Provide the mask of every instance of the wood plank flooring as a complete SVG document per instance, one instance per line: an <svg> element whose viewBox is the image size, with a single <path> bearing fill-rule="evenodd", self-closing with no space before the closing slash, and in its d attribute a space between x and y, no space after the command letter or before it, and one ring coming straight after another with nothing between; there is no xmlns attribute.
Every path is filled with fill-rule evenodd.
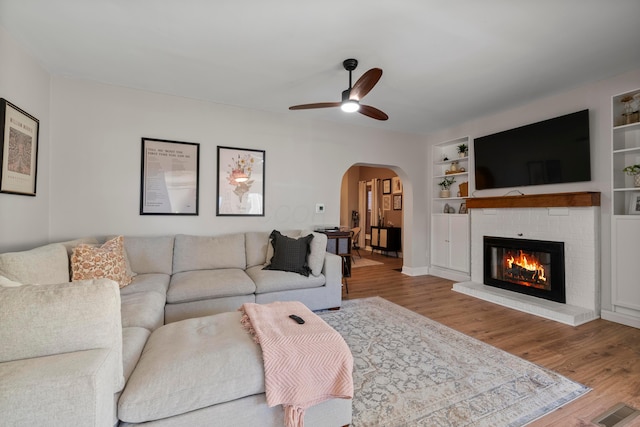
<svg viewBox="0 0 640 427"><path fill-rule="evenodd" d="M591 392L531 424L535 427L546 426L593 426L591 420L616 404L622 402L640 410L640 329L630 327L599 319L577 327L569 326L504 307L452 291L452 281L432 276L409 277L396 270L402 268L402 260L360 250L361 256L379 261L385 264L358 268L358 256L354 257L356 267L352 269L352 277L348 279L349 295L343 287L343 299L352 299L379 296L439 322L468 335L527 360L555 371L573 380L592 388ZM639 417L626 426L640 426Z"/></svg>

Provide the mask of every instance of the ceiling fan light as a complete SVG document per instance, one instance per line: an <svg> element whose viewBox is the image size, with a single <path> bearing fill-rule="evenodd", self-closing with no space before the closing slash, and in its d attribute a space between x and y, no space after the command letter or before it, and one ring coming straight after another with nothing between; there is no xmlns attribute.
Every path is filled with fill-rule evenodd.
<svg viewBox="0 0 640 427"><path fill-rule="evenodd" d="M355 112L359 110L360 106L358 102L351 100L344 102L341 105L342 112L343 111L349 113Z"/></svg>

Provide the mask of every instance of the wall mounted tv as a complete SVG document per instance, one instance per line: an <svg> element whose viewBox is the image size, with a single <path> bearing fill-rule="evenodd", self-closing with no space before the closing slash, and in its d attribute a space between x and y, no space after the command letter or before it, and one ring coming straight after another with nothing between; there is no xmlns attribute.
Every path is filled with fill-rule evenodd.
<svg viewBox="0 0 640 427"><path fill-rule="evenodd" d="M474 139L475 178L477 190L499 188L591 181L590 157L589 109Z"/></svg>

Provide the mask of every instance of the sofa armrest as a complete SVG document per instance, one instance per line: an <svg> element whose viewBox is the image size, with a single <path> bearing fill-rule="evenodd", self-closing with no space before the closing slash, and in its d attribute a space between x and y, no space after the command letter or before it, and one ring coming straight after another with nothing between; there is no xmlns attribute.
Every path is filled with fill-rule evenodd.
<svg viewBox="0 0 640 427"><path fill-rule="evenodd" d="M325 259L322 271L326 279L326 286L332 288L338 288L338 295L341 295L342 279L342 258L335 254L326 251L325 255Z"/></svg>
<svg viewBox="0 0 640 427"><path fill-rule="evenodd" d="M116 283L108 278L51 285L28 285L10 288L0 288L0 353L0 362L4 362L93 349L108 349L114 359L114 392L122 388L124 384L122 369L122 336L119 289Z"/></svg>
<svg viewBox="0 0 640 427"><path fill-rule="evenodd" d="M84 426L100 426L109 427L113 425L114 404L112 383L113 379L113 363L112 350L96 349L13 361L0 363L0 408L3 408L0 424L10 426L43 426L47 425Z"/></svg>

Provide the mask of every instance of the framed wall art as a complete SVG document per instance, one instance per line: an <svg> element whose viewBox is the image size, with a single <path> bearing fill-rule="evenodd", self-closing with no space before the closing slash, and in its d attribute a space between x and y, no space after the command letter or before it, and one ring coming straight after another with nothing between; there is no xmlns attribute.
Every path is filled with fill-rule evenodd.
<svg viewBox="0 0 640 427"><path fill-rule="evenodd" d="M173 141L149 138L142 138L142 151L140 215L198 215L199 205L199 151L200 145L196 143Z"/></svg>
<svg viewBox="0 0 640 427"><path fill-rule="evenodd" d="M265 150L260 150L218 146L217 151L217 199L216 216L265 216L264 192L265 188Z"/></svg>
<svg viewBox="0 0 640 427"><path fill-rule="evenodd" d="M383 179L382 182L382 190L383 194L391 194L391 179Z"/></svg>
<svg viewBox="0 0 640 427"><path fill-rule="evenodd" d="M402 195L398 194L394 194L393 197L393 210L402 210Z"/></svg>
<svg viewBox="0 0 640 427"><path fill-rule="evenodd" d="M398 178L397 176L392 178L392 193L395 194L402 194L403 189L402 187L402 183L399 177Z"/></svg>
<svg viewBox="0 0 640 427"><path fill-rule="evenodd" d="M22 110L5 99L0 98L0 128L1 132L0 139L0 192L22 195L35 196L36 192L37 163L38 151L39 120Z"/></svg>
<svg viewBox="0 0 640 427"><path fill-rule="evenodd" d="M389 195L383 195L382 202L383 210L386 211L391 210L391 196Z"/></svg>

